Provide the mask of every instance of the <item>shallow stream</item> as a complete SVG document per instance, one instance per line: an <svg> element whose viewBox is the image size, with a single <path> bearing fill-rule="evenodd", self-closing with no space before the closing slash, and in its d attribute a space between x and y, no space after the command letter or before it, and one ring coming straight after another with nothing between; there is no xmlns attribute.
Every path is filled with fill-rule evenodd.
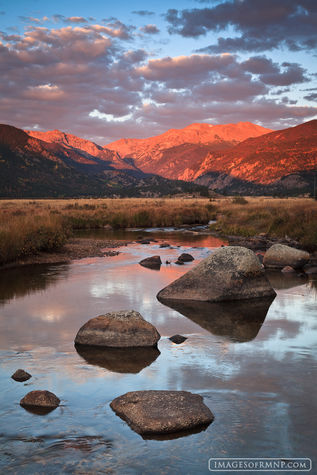
<svg viewBox="0 0 317 475"><path fill-rule="evenodd" d="M119 256L78 260L69 265L25 267L3 271L0 276L0 402L0 473L39 474L75 473L80 474L112 473L129 474L207 474L209 457L309 457L316 461L316 419L317 409L315 387L317 379L317 280L275 272L268 275L277 293L277 297L270 306L260 308L256 305L207 308L203 307L171 309L156 300L157 292L223 243L218 239L200 233L151 230L145 235L160 241L149 245L135 244L121 247ZM114 414L109 405L114 398L128 391L144 389L169 389L186 390L201 394L216 418L206 430L175 439L145 440ZM109 311L134 308L156 326L161 335L159 350L150 354L119 358L109 354L78 354L72 343L78 329L90 318ZM62 400L62 405L48 415L35 415L21 408L18 402L26 393L35 389L49 389ZM142 258L159 254L164 262L159 271L145 268L137 264ZM34 376L25 383L18 383L9 378L17 368L23 368ZM196 261L181 266L165 264L166 260L174 262L181 252L190 252ZM180 345L173 344L168 338L177 333L189 338ZM135 239L139 231L112 235L116 239ZM158 248L163 239L171 244L172 248ZM109 233L96 233L94 237L109 237Z"/></svg>

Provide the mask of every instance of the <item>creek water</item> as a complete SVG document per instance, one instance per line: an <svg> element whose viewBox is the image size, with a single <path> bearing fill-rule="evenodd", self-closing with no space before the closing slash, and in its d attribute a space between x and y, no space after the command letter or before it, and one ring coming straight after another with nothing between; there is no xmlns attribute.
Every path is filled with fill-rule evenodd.
<svg viewBox="0 0 317 475"><path fill-rule="evenodd" d="M157 292L223 243L218 239L199 233L150 230L144 235L171 243L172 248L159 248L159 243L144 245L136 243L121 247L119 256L78 260L68 265L32 266L3 271L0 276L0 469L0 473L39 474L73 473L80 474L112 473L129 474L208 474L208 459L212 457L309 457L317 464L315 449L317 357L317 281L294 275L284 275L279 272L267 274L278 295L271 304L222 305L169 308L156 299ZM113 413L109 405L114 398L130 390L161 389L186 390L200 394L215 416L215 420L206 430L181 437L158 440L144 439ZM78 353L72 344L78 329L90 318L109 311L134 308L156 326L161 335L159 350L140 355ZM55 393L62 401L61 406L47 415L32 414L20 407L19 401L28 391L44 388ZM137 263L143 258L159 254L164 262L159 271L145 268ZM165 264L166 260L173 262L181 252L190 252L196 261L181 266ZM9 378L18 367L34 375L29 381L20 384ZM136 239L136 232L115 234L95 233L96 237ZM180 345L173 344L168 337L177 333L189 338Z"/></svg>

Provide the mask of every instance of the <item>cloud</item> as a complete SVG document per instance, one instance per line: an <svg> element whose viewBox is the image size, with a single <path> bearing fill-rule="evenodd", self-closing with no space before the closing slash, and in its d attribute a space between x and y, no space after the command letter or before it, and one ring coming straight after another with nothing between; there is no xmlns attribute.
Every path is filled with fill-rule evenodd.
<svg viewBox="0 0 317 475"><path fill-rule="evenodd" d="M217 75L226 70L228 71L233 63L235 63L235 58L230 55L211 56L209 55L198 55L194 54L189 56L167 57L160 59L152 59L147 64L136 69L136 73L148 80L153 81L160 81L164 82L170 87L181 88L192 82L200 81L205 79L213 73Z"/></svg>
<svg viewBox="0 0 317 475"><path fill-rule="evenodd" d="M275 48L283 45L294 51L314 48L317 44L317 31L316 27L317 17L317 5L315 0L299 0L295 1L283 0L265 0L227 0L223 2L207 8L178 10L172 9L168 10L165 17L169 25L169 32L179 34L185 37L198 37L207 34L210 30L217 33L230 27L242 36L225 38L221 36L216 44L210 45L204 49L205 52L214 53L222 52L251 51L258 52Z"/></svg>
<svg viewBox="0 0 317 475"><path fill-rule="evenodd" d="M37 124L44 130L60 129L105 144L117 138L128 136L132 137L149 136L161 133L172 127L182 127L193 122L227 123L248 120L272 127L280 128L299 123L317 114L317 107L301 107L292 103L292 84L302 81L307 73L296 63L276 63L264 56L255 56L242 60L231 54L197 54L152 59L144 49L136 49L132 41L121 41L127 35L133 36L133 29L126 30L118 20L114 19L106 24L75 24L51 28L38 25L29 26L23 34L12 34L0 33L0 121L22 127L27 123L31 126ZM282 83L290 85L286 87L275 86ZM279 95L268 95L272 92Z"/></svg>
<svg viewBox="0 0 317 475"><path fill-rule="evenodd" d="M140 28L141 31L146 34L157 34L161 31L157 28L157 26L153 24L149 24Z"/></svg>
<svg viewBox="0 0 317 475"><path fill-rule="evenodd" d="M132 13L140 16L151 16L155 14L153 11L145 10L139 10L135 11L132 11Z"/></svg>
<svg viewBox="0 0 317 475"><path fill-rule="evenodd" d="M311 93L308 95L304 96L304 100L305 99L308 101L312 101L317 102L317 93Z"/></svg>
<svg viewBox="0 0 317 475"><path fill-rule="evenodd" d="M266 84L277 86L288 86L292 84L302 83L310 80L305 75L306 70L296 63L283 62L280 68L279 65L271 60L263 56L255 56L250 58L241 64L241 67L246 71L259 75L260 80Z"/></svg>
<svg viewBox="0 0 317 475"><path fill-rule="evenodd" d="M47 101L55 101L64 97L64 93L58 86L50 84L44 84L40 85L34 86L29 86L23 94L25 98L31 99Z"/></svg>

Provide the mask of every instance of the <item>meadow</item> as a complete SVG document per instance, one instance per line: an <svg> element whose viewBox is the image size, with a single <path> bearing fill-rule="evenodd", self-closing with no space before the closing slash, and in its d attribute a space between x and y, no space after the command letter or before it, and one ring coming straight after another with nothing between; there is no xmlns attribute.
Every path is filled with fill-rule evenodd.
<svg viewBox="0 0 317 475"><path fill-rule="evenodd" d="M231 197L221 198L183 198L150 198L100 199L36 200L0 200L0 265L42 252L54 252L61 248L76 230L104 228L109 225L114 229L140 227L158 227L205 224L213 219L217 219L216 223L211 225L211 229L223 235L238 235L250 237L262 233L277 237L288 236L299 241L301 245L309 250L317 250L317 201L307 198L296 198L282 199L258 197L254 198Z"/></svg>

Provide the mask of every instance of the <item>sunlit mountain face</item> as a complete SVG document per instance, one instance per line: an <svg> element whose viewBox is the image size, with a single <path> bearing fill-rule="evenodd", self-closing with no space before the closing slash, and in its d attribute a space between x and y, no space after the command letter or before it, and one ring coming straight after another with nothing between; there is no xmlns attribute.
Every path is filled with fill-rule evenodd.
<svg viewBox="0 0 317 475"><path fill-rule="evenodd" d="M0 125L1 176L0 180L2 196L111 196L115 194L122 196L154 196L184 192L207 193L206 187L219 192L250 194L275 194L296 195L311 192L317 168L317 119L295 127L273 132L251 123L242 123L213 126L205 124L193 124L183 129L172 129L161 135L147 139L122 139L103 147L87 140L56 130L47 132L25 131L6 125Z"/></svg>
<svg viewBox="0 0 317 475"><path fill-rule="evenodd" d="M243 123L218 125L213 126L209 124L199 123L192 124L182 129L172 129L160 135L146 139L122 139L107 145L108 148L119 153L122 157L129 158L133 158L133 163L146 172L159 174L167 178L176 178L191 181L201 174L200 168L205 159L210 153L224 151L244 140L251 137L256 137L272 131L270 130L248 122Z"/></svg>
<svg viewBox="0 0 317 475"><path fill-rule="evenodd" d="M126 0L119 3L94 0L88 3L82 0L65 2L40 2L35 8L33 2L22 0L18 2L1 2L0 7L0 62L1 68L0 123L9 124L21 129L38 132L59 130L104 146L123 138L146 138L160 135L171 129L184 129L190 124L200 124L199 136L205 135L201 124L216 126L249 122L271 130L280 130L295 126L316 118L316 89L315 52L317 43L316 22L316 2L309 0L215 0L205 3L196 1L164 0L149 6L144 0L137 0L132 4ZM220 140L219 147L254 136L224 137L219 133ZM202 137L200 148L191 150L195 161L203 156L205 143ZM197 170L188 168L183 177L190 180ZM184 155L182 148L173 151L181 160ZM172 147L183 147L183 142L176 144L173 139ZM189 128L186 133L194 135L194 130ZM190 137L189 143L197 143Z"/></svg>

